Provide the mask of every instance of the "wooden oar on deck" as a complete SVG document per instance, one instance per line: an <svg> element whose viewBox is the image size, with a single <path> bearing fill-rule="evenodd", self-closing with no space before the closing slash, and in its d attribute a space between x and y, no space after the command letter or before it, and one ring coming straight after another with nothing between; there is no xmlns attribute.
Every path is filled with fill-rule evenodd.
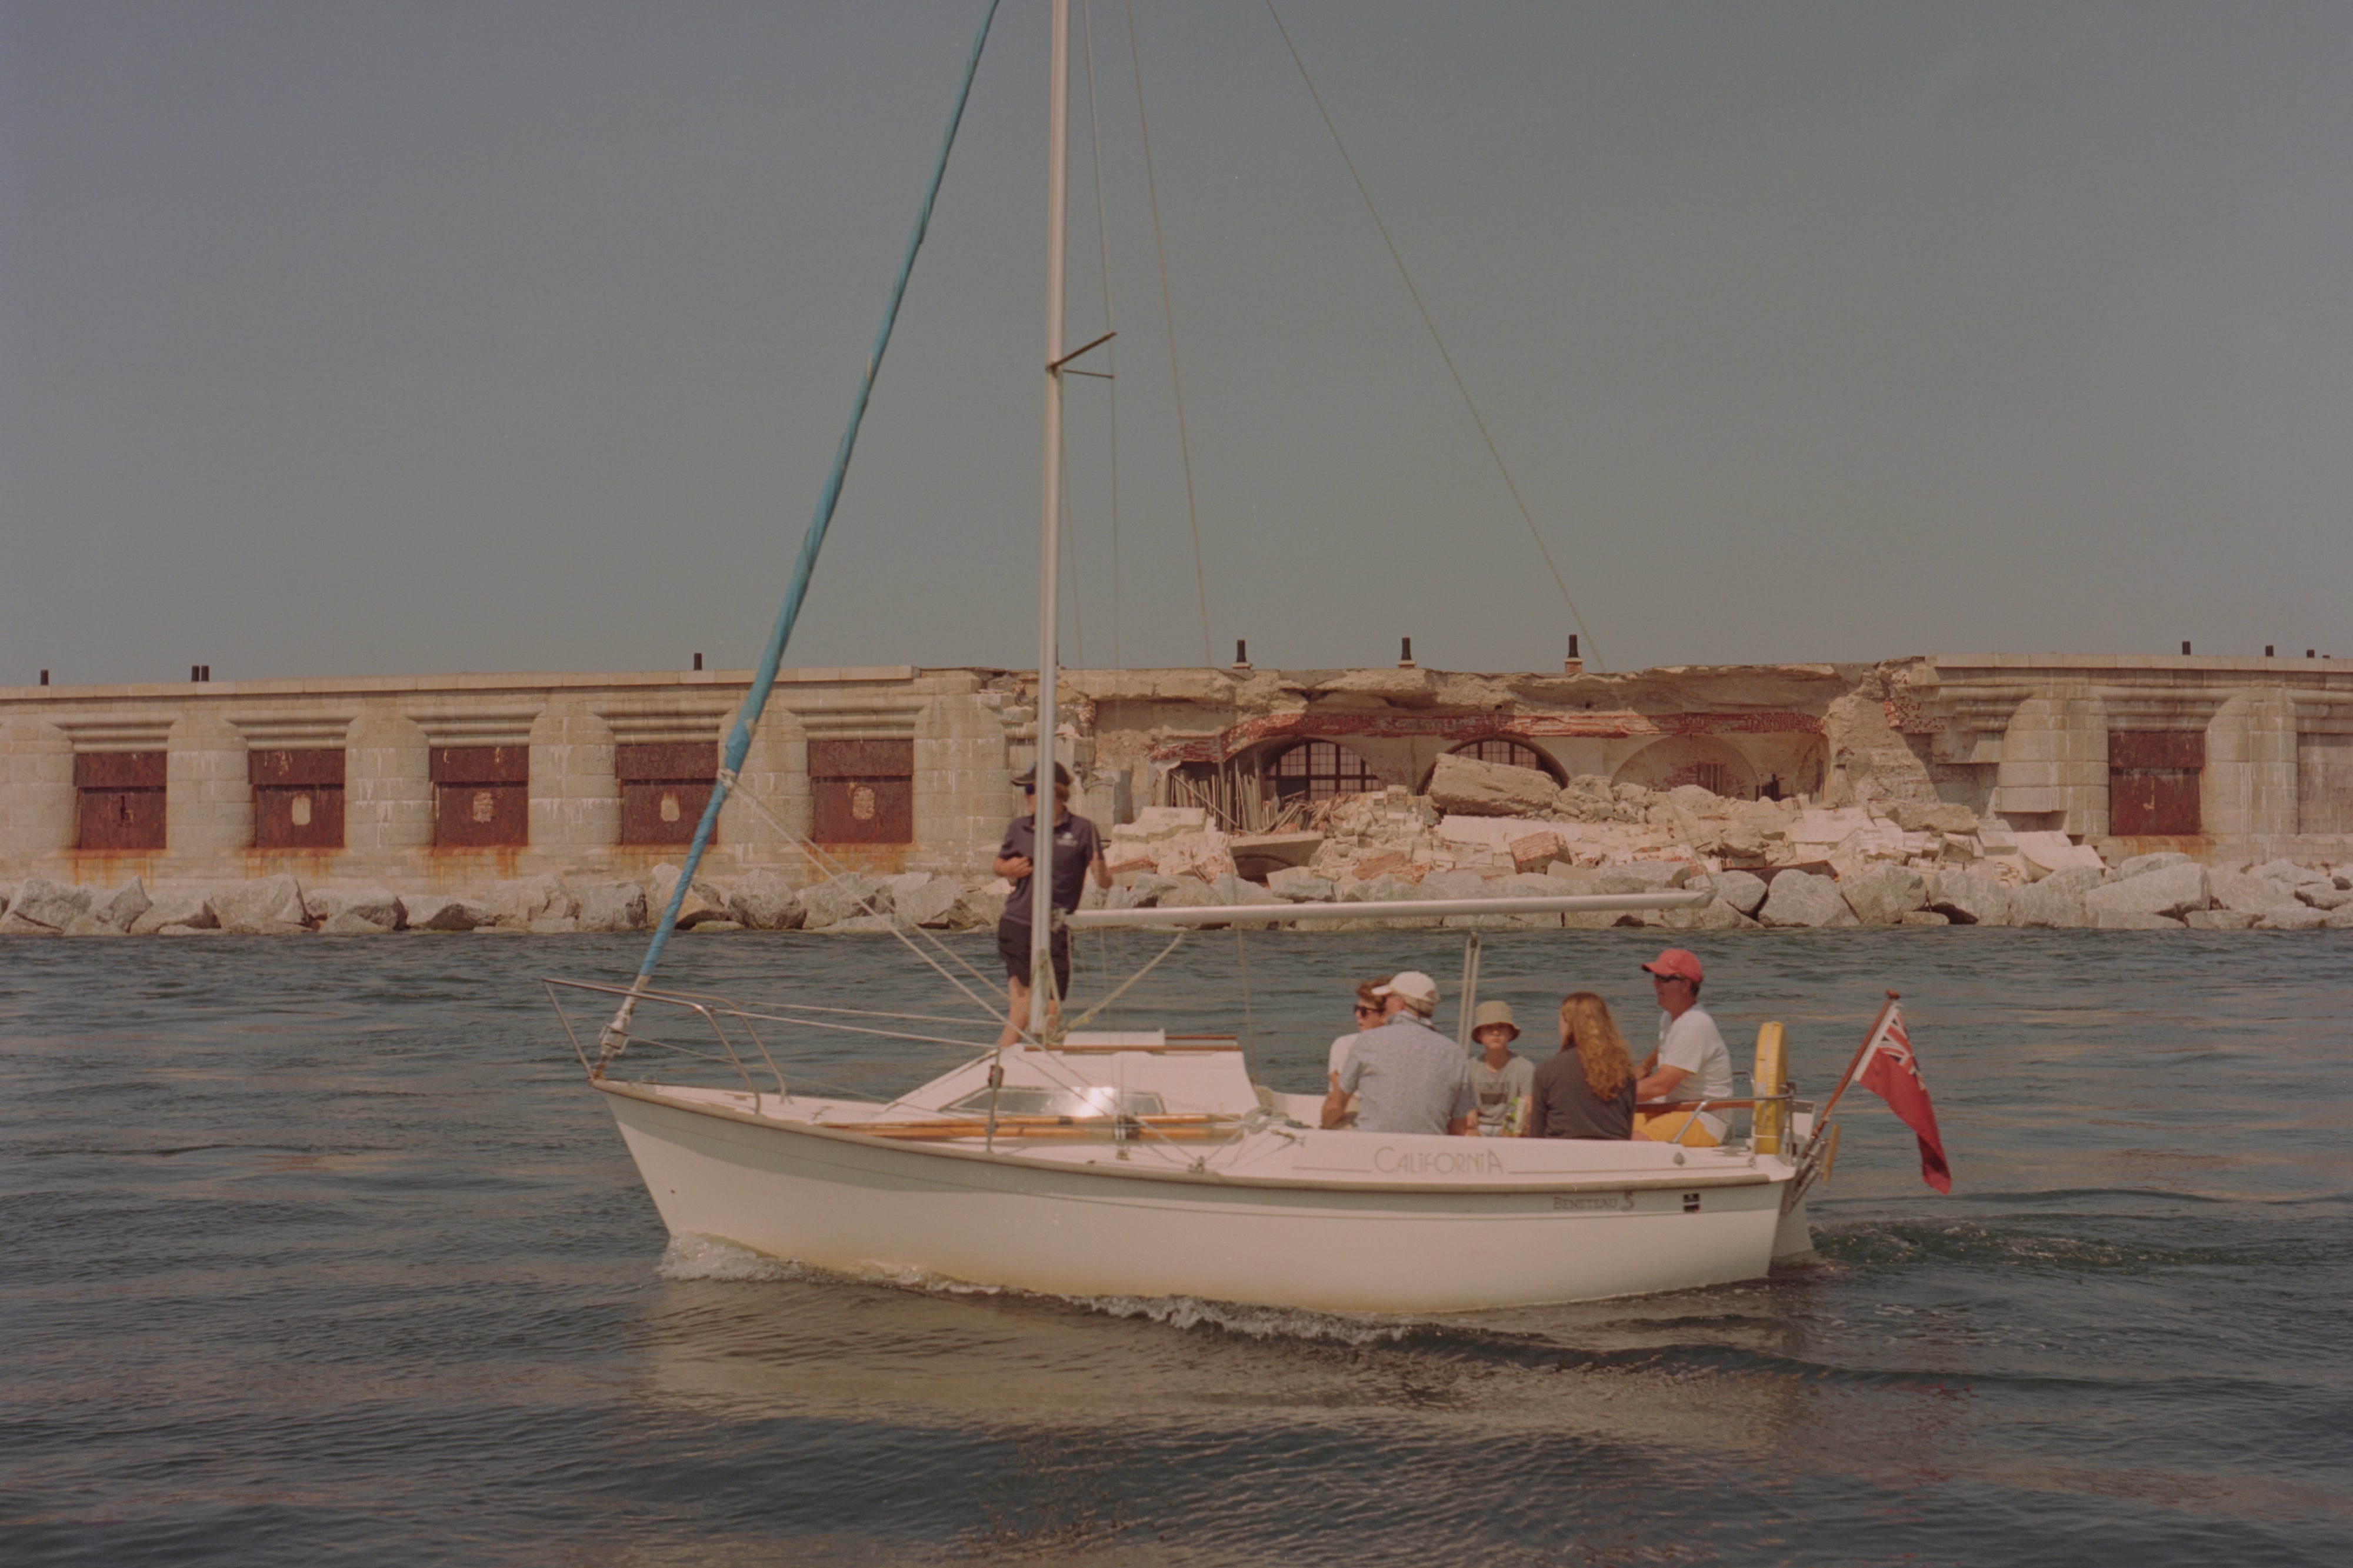
<svg viewBox="0 0 2353 1568"><path fill-rule="evenodd" d="M1192 1138L1226 1134L1239 1129L1239 1119L1201 1114L1156 1114L1134 1117L1080 1118L1036 1115L997 1117L995 1131L997 1138L1097 1138L1125 1133L1138 1139L1149 1136ZM988 1137L989 1130L986 1119L969 1118L959 1120L839 1124L839 1129L897 1141L944 1141Z"/></svg>

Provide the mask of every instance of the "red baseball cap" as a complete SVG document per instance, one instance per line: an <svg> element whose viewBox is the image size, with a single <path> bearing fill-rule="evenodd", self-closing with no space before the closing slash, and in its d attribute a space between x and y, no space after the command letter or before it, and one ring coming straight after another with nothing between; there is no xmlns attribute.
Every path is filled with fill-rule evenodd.
<svg viewBox="0 0 2353 1568"><path fill-rule="evenodd" d="M1641 967L1647 972L1661 977L1679 977L1686 979L1695 985L1704 982L1703 967L1697 957L1688 950L1671 948L1662 952L1656 959Z"/></svg>

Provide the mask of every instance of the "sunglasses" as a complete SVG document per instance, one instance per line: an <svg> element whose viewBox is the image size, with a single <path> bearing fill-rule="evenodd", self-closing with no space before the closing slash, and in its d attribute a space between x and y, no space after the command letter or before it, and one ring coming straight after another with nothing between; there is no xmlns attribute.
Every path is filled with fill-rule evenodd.
<svg viewBox="0 0 2353 1568"><path fill-rule="evenodd" d="M1683 981L1686 978L1680 975L1665 974L1646 971L1655 984L1670 984Z"/></svg>
<svg viewBox="0 0 2353 1568"><path fill-rule="evenodd" d="M1383 1010L1380 1006L1369 1004L1359 1003L1354 1005L1354 1013L1358 1016L1378 1014Z"/></svg>

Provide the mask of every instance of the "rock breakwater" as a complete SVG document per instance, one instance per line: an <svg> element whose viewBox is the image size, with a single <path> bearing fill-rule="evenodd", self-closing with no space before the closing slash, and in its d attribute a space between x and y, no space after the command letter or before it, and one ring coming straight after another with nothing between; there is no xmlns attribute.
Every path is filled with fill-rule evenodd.
<svg viewBox="0 0 2353 1568"><path fill-rule="evenodd" d="M2353 866L2199 859L2170 850L2106 862L2096 849L2057 832L2021 832L1950 802L1816 807L1801 801L1728 800L1693 784L1660 791L1585 776L1560 785L1540 771L1449 755L1420 796L1398 788L1312 803L1295 831L1255 836L1223 832L1202 808L1155 806L1109 830L1106 853L1115 885L1088 891L1089 903L1121 909L1261 905L1274 925L1287 904L1709 889L1707 905L1665 911L1445 917L1444 924L1588 928L1627 924L1683 930L1972 925L2129 930L2353 930ZM35 878L0 888L0 934L48 935L618 931L642 930L667 907L681 869L663 864L643 882L584 877L514 879L462 894L302 882L286 874L215 888L82 887ZM1001 879L977 885L927 871L801 881L762 868L725 884L698 877L681 901L678 927L703 932L796 930L849 934L992 927L1010 889Z"/></svg>

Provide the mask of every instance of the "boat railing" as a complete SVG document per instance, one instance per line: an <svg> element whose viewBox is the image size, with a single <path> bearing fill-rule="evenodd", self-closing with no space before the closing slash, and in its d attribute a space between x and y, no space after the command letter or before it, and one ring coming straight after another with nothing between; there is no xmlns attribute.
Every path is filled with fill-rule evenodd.
<svg viewBox="0 0 2353 1568"><path fill-rule="evenodd" d="M634 1058L632 1077L716 1075L757 1096L764 1079L784 1099L796 1089L853 1099L879 1098L868 1088L831 1080L841 1074L854 1078L903 1069L905 1062L849 1061L815 1047L785 1050L782 1043L811 1031L948 1048L958 1060L987 1052L989 1043L944 1032L976 1027L972 1019L789 1002L766 1002L750 1007L724 995L542 977L572 1047L590 1080L618 1076L617 1064ZM619 1000L636 997L626 1028L612 1036L609 1020ZM789 1081L778 1058L780 1053L794 1069ZM603 1043L609 1037L618 1048L608 1052Z"/></svg>

